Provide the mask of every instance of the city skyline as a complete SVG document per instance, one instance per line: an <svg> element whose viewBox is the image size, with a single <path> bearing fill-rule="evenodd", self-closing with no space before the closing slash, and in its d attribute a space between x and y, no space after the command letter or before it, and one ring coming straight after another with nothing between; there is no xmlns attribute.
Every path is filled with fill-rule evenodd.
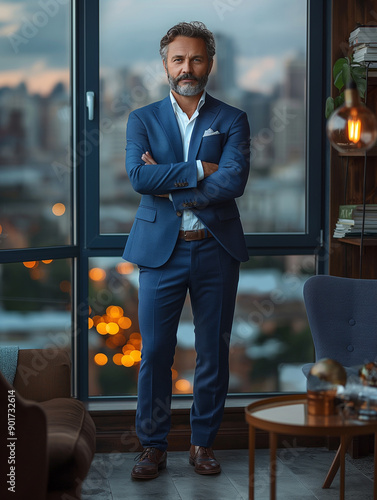
<svg viewBox="0 0 377 500"><path fill-rule="evenodd" d="M201 19L216 34L235 38L237 82L242 89L264 91L273 87L282 75L284 62L296 53L306 53L306 0L267 0L261 5L255 1L241 1L214 0L207 3L192 1L189 6L174 3L174 10L170 0L165 0L157 4L151 0L143 0L143 9L140 8L140 1L130 0L101 0L100 5L101 55L103 72L123 65L143 71L146 66L158 67L163 72L158 50L161 37L171 25L182 20ZM43 2L18 1L0 1L0 51L2 55L2 69L0 73L0 86L14 86L24 79L31 90L37 89L45 94L59 81L69 82L69 50L69 18L66 6L55 2L58 9L55 15L50 14L42 9ZM146 10L154 21L144 29Z"/></svg>

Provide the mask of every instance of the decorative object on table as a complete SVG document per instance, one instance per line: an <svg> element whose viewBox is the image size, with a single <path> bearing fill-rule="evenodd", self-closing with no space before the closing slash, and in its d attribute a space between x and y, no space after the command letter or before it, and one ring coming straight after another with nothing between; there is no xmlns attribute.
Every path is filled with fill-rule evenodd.
<svg viewBox="0 0 377 500"><path fill-rule="evenodd" d="M359 376L363 384L368 386L377 387L377 363L375 362L370 362L366 364L365 364L360 368L359 372Z"/></svg>
<svg viewBox="0 0 377 500"><path fill-rule="evenodd" d="M365 392L365 388L361 392L365 400L365 404L360 408L359 413L359 419L364 420L368 420L377 419L377 362L370 362L365 364L360 368L359 373L360 379L363 385L369 389Z"/></svg>
<svg viewBox="0 0 377 500"><path fill-rule="evenodd" d="M311 415L330 415L336 413L335 398L338 390L338 386L345 386L347 379L347 375L343 366L338 362L332 359L324 358L315 363L310 370L308 378L308 387L307 391L308 403L308 413Z"/></svg>
<svg viewBox="0 0 377 500"><path fill-rule="evenodd" d="M344 388L338 389L337 398L342 401L343 407L343 414L346 419L377 420L377 362L369 362L360 366L358 370L358 378L349 381Z"/></svg>

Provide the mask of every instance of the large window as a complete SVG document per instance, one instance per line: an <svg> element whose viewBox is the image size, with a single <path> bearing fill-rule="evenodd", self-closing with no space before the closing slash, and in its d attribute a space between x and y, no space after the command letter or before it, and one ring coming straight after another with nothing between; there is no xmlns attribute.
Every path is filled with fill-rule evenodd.
<svg viewBox="0 0 377 500"><path fill-rule="evenodd" d="M0 343L28 348L57 346L69 351L73 345L74 387L79 398L135 397L142 344L138 324L138 268L120 259L140 198L132 189L124 167L127 119L132 110L169 95L159 53L159 40L174 23L200 19L215 33L217 53L207 92L247 112L251 127L251 171L245 194L238 201L251 259L242 265L230 351L230 392L234 394L300 390L305 387L300 365L312 359L312 344L302 297L303 282L318 270L321 221L321 121L323 0L210 1L100 0L0 0L0 48L2 56L0 71ZM187 297L179 327L176 355L172 374L174 394L191 394L195 359L191 310ZM93 92L93 115L86 99Z"/></svg>
<svg viewBox="0 0 377 500"><path fill-rule="evenodd" d="M1 63L0 76L0 249L39 247L70 244L71 240L71 205L70 172L60 166L66 164L70 154L69 140L71 135L70 80L70 11L68 2L43 2L35 0L26 2L0 1L0 17L1 21L0 36Z"/></svg>
<svg viewBox="0 0 377 500"><path fill-rule="evenodd" d="M71 293L71 262L65 259L39 261L28 261L17 263L0 264L0 340L3 345L17 345L23 348L61 348L70 352L72 335L71 304L72 300Z"/></svg>
<svg viewBox="0 0 377 500"><path fill-rule="evenodd" d="M129 113L134 109L165 97L169 91L158 50L160 39L169 27L182 20L200 19L214 32L217 46L215 65L209 80L208 91L219 98L246 111L252 128L252 141L251 152L252 168L245 194L238 202L246 233L306 232L306 157L305 138L306 134L307 6L305 0L267 0L263 2L206 2L195 0L188 3L167 2L163 4L150 0L121 2L117 0L100 0L100 116L102 121L100 152L100 233L118 233L129 232L139 199L129 183L124 166L125 129ZM145 23L145 11L153 22L148 24L148 29L140 31Z"/></svg>
<svg viewBox="0 0 377 500"><path fill-rule="evenodd" d="M87 70L93 77L85 91L94 90L97 96L98 121L89 125L88 136L97 138L98 149L87 163L91 173L96 164L97 182L90 181L89 198L98 211L98 221L88 220L91 246L96 253L90 261L89 283L91 314L88 340L90 381L89 395L136 395L139 352L138 342L137 303L138 270L131 263L124 263L127 275L120 274L121 262L117 257L98 256L98 252L122 247L124 239L120 236L130 231L140 197L132 188L125 169L126 126L130 111L167 96L169 91L159 52L159 41L169 28L179 21L197 19L203 21L215 34L217 49L214 66L207 89L212 95L246 111L251 125L251 171L244 196L237 200L252 257L241 269L237 306L231 340L231 368L230 393L301 390L305 382L299 367L313 358L312 345L302 298L302 286L306 278L315 272L315 254L319 246L320 198L314 194L319 185L310 172L315 159L306 141L310 104L315 96L308 93L310 77L308 62L314 49L307 34L313 3L305 0L268 0L264 2L204 2L197 0L188 3L141 1L99 0L97 12L93 14L99 29L98 59L88 58ZM173 369L173 393L178 394L191 393L195 358L193 343L194 336L189 298L187 298L178 331L178 341ZM124 330L111 315L112 310L128 318L132 326ZM153 21L145 30L145 12ZM97 299L105 296L109 299L103 303ZM100 281L93 281L97 271Z"/></svg>
<svg viewBox="0 0 377 500"><path fill-rule="evenodd" d="M313 256L278 256L274 257L255 257L241 266L240 280L233 327L230 343L230 393L289 391L305 390L306 382L301 370L302 363L312 360L312 343L302 296L302 288L306 279L314 273L315 261ZM93 396L136 395L137 378L140 361L141 338L138 325L137 306L138 274L137 267L113 257L91 258L89 276L90 285L89 350L89 361L90 379L89 394ZM190 303L187 297L178 330L176 354L172 372L174 394L192 394L195 364L194 333Z"/></svg>
<svg viewBox="0 0 377 500"><path fill-rule="evenodd" d="M0 1L0 50L1 54L0 87L0 345L16 345L24 349L47 348L53 357L52 349L63 349L71 353L73 325L72 318L72 280L75 250L73 249L72 212L73 203L72 190L71 138L72 134L70 69L71 57L70 3L66 1L50 1L30 0L26 2Z"/></svg>

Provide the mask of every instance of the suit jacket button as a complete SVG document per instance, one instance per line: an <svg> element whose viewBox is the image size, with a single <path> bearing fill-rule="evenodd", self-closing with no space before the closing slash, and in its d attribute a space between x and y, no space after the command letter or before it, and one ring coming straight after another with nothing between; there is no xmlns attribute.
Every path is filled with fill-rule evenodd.
<svg viewBox="0 0 377 500"><path fill-rule="evenodd" d="M182 212L178 211L177 210L176 214L179 218L180 217L182 216Z"/></svg>

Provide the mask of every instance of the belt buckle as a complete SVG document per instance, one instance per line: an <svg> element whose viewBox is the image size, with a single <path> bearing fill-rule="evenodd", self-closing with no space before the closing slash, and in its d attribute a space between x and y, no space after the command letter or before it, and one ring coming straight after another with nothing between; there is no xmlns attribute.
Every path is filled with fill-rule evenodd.
<svg viewBox="0 0 377 500"><path fill-rule="evenodd" d="M185 241L191 241L195 240L195 231L191 230L185 230L184 233L184 237Z"/></svg>

